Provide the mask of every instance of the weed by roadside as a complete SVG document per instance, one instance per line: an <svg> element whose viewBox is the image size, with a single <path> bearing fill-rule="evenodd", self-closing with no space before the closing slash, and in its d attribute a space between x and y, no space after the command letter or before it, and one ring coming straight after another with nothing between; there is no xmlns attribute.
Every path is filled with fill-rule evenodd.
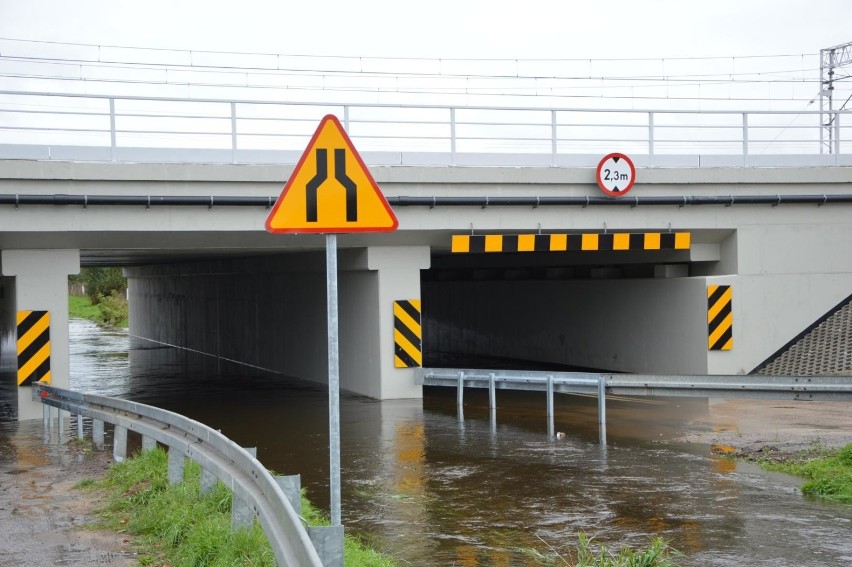
<svg viewBox="0 0 852 567"><path fill-rule="evenodd" d="M822 447L818 450L809 450L795 457L779 462L767 459L756 461L766 470L783 472L803 477L809 480L801 488L803 494L819 497L828 500L852 505L852 444L848 444L837 451Z"/></svg>

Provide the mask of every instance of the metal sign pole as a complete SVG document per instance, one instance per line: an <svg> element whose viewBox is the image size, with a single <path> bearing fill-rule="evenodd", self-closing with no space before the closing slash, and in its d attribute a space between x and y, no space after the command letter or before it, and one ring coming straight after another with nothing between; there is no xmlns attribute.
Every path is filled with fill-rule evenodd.
<svg viewBox="0 0 852 567"><path fill-rule="evenodd" d="M338 292L337 243L336 234L326 234L326 243L328 343L329 439L330 463L330 517L332 526L341 525L340 451L339 379Z"/></svg>

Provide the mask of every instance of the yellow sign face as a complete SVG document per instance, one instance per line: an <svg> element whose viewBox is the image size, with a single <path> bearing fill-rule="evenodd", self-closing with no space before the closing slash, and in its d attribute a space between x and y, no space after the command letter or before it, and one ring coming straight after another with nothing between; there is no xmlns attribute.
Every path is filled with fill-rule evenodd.
<svg viewBox="0 0 852 567"><path fill-rule="evenodd" d="M397 219L336 116L327 115L322 120L301 158L266 220L266 230L273 233L328 233L387 232L396 230L398 225Z"/></svg>

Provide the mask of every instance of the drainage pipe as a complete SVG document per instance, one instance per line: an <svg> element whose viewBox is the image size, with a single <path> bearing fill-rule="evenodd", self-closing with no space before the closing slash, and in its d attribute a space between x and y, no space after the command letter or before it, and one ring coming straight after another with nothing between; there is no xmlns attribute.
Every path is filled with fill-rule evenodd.
<svg viewBox="0 0 852 567"><path fill-rule="evenodd" d="M710 196L706 195L686 196L633 196L617 198L602 196L567 196L561 197L519 196L513 197L457 196L423 197L401 196L386 198L389 204L396 207L477 207L486 208L490 206L510 207L569 206L659 206L736 205L829 204L852 203L852 194L817 194L813 195L744 195ZM0 194L0 205L23 206L27 205L130 206L206 206L210 208L217 206L235 207L256 206L271 208L277 197L231 196L190 196L115 195L49 194Z"/></svg>

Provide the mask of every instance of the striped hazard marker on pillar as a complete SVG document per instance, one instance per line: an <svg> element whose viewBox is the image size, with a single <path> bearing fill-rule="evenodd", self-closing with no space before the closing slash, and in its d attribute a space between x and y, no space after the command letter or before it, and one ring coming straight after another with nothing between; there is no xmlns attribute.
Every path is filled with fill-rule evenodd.
<svg viewBox="0 0 852 567"><path fill-rule="evenodd" d="M708 301L708 350L731 350L733 346L732 329L732 290L730 285L709 285L707 289Z"/></svg>
<svg viewBox="0 0 852 567"><path fill-rule="evenodd" d="M395 367L400 368L422 367L421 300L400 300L394 302L394 337Z"/></svg>
<svg viewBox="0 0 852 567"><path fill-rule="evenodd" d="M18 311L17 320L18 386L24 386L39 382L50 384L51 380L50 367L50 316L48 311Z"/></svg>

